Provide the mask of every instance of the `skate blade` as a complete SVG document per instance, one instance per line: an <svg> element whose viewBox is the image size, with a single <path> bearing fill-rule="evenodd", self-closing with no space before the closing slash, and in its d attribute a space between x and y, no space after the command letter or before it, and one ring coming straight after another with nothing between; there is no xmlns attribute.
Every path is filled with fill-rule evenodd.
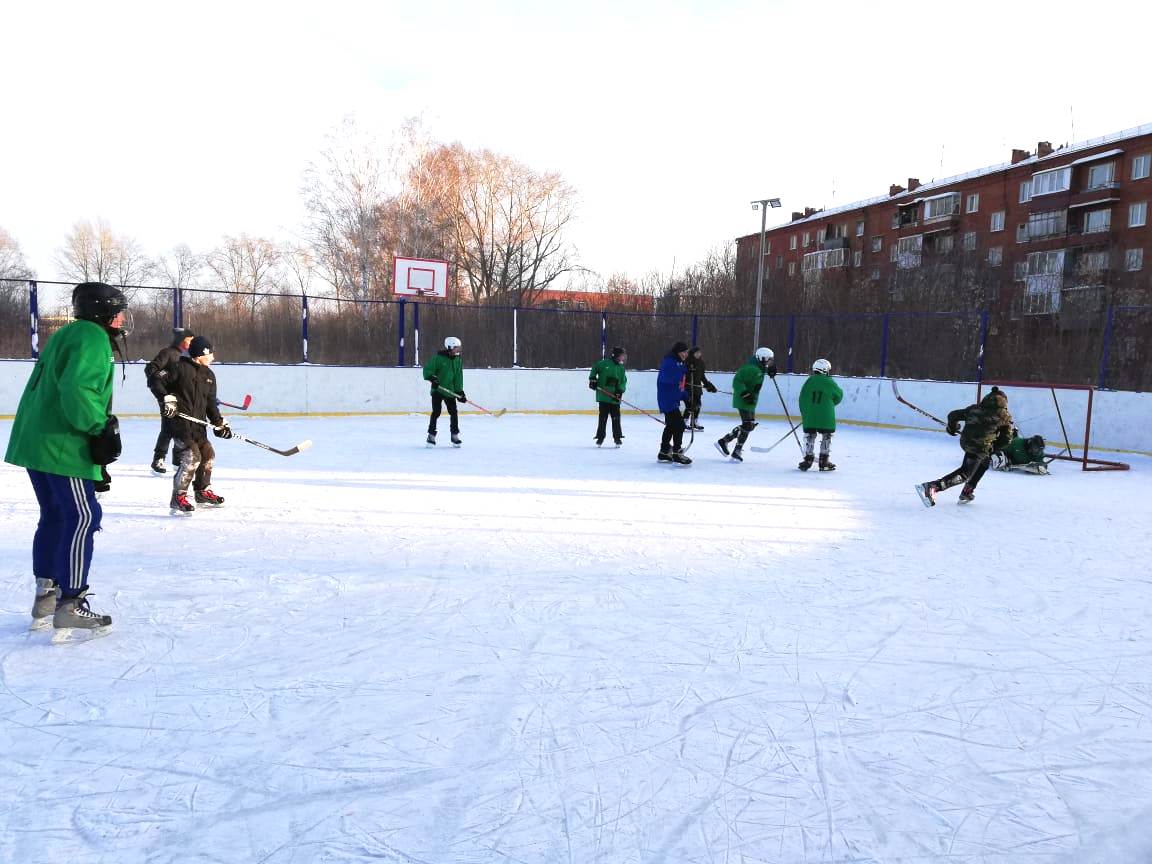
<svg viewBox="0 0 1152 864"><path fill-rule="evenodd" d="M926 494L921 484L914 484L914 488L925 507L930 507L935 506L935 502Z"/></svg>
<svg viewBox="0 0 1152 864"><path fill-rule="evenodd" d="M170 515L175 516L191 516L194 511L185 511L175 508L170 508Z"/></svg>
<svg viewBox="0 0 1152 864"><path fill-rule="evenodd" d="M730 454L723 449L719 442L714 442L714 445L717 451L721 453L725 458L729 458Z"/></svg>
<svg viewBox="0 0 1152 864"><path fill-rule="evenodd" d="M113 625L92 628L80 628L76 627L66 628L58 628L53 632L52 644L74 644L91 641L107 635L112 631Z"/></svg>
<svg viewBox="0 0 1152 864"><path fill-rule="evenodd" d="M33 619L29 626L29 631L35 631L47 629L52 626L53 619L51 615L43 618Z"/></svg>

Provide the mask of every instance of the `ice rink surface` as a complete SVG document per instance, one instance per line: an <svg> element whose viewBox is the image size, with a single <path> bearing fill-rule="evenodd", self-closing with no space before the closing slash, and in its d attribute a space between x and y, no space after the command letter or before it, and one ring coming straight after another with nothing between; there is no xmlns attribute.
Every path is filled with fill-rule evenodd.
<svg viewBox="0 0 1152 864"><path fill-rule="evenodd" d="M1134 455L1130 473L1086 473L1060 462L1048 478L989 472L971 505L957 506L955 488L927 511L911 488L960 464L957 441L940 433L842 427L832 446L837 472L801 474L795 442L728 463L711 446L733 420L706 415L687 468L656 463L659 426L643 416L626 415L624 448L595 449L591 416L464 416L462 448L425 448L423 416L281 420L234 415L237 431L282 448L309 437L314 449L287 459L238 442L219 441L215 490L228 500L219 510L169 516L170 481L147 470L156 422L125 421L126 456L115 465L92 575L93 608L115 616L114 632L84 645L53 645L47 632L29 632L30 545L37 514L25 473L5 464L0 481L0 863L397 862L404 864L646 862L948 862L952 864L1121 864L1152 861L1151 460ZM787 427L769 420L749 443L770 445Z"/></svg>

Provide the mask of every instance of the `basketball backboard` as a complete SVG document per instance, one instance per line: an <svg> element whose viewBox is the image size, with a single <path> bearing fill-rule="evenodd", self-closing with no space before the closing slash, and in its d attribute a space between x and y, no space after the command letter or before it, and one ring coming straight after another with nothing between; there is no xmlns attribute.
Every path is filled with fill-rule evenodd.
<svg viewBox="0 0 1152 864"><path fill-rule="evenodd" d="M394 295L404 296L447 298L448 262L437 260L412 258L396 256L395 260L394 277Z"/></svg>

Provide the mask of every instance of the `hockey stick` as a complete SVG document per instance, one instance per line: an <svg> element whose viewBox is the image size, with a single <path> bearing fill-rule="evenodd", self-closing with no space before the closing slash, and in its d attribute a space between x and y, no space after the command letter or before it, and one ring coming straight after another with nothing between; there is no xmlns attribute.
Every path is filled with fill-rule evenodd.
<svg viewBox="0 0 1152 864"><path fill-rule="evenodd" d="M473 401L470 400L462 402L462 404L470 404L482 411L484 413L496 418L500 417L506 413L507 408L501 408L494 412ZM461 397L460 395L437 384L437 389L457 400L460 401Z"/></svg>
<svg viewBox="0 0 1152 864"><path fill-rule="evenodd" d="M921 408L907 401L900 395L895 378L890 379L892 388L897 401L926 417L946 427L948 423L933 415Z"/></svg>
<svg viewBox="0 0 1152 864"><path fill-rule="evenodd" d="M285 450L278 449L264 443L244 436L233 431L230 439L241 441L264 449L282 456L291 456L308 449L312 447L312 440L305 440L292 447ZM183 413L178 413L177 417L215 429L219 428L208 422Z"/></svg>
<svg viewBox="0 0 1152 864"><path fill-rule="evenodd" d="M251 394L245 394L242 404L238 405L218 400L217 401L217 405L222 405L244 411L247 411L251 403L252 399Z"/></svg>
<svg viewBox="0 0 1152 864"><path fill-rule="evenodd" d="M616 396L616 394L597 386L596 390L601 393L615 399L621 403L649 417L662 425L666 424L664 420L637 406L629 402L625 401L622 397Z"/></svg>
<svg viewBox="0 0 1152 864"><path fill-rule="evenodd" d="M750 448L753 452L766 453L772 450L785 440L790 434L794 434L798 426L792 426L789 431L785 432L775 443L767 447L761 447L753 446Z"/></svg>
<svg viewBox="0 0 1152 864"><path fill-rule="evenodd" d="M794 436L797 444L802 456L806 455L803 447L796 432L796 425L793 424L783 396L778 384L775 379L775 376L771 376L771 378L785 413L786 418L789 425L791 434Z"/></svg>

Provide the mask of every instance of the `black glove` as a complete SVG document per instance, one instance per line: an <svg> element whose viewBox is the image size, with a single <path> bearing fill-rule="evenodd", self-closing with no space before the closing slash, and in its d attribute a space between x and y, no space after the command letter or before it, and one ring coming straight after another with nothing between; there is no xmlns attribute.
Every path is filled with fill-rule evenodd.
<svg viewBox="0 0 1152 864"><path fill-rule="evenodd" d="M774 362L766 366L765 372L769 377L774 379L776 377L778 369Z"/></svg>
<svg viewBox="0 0 1152 864"><path fill-rule="evenodd" d="M590 390L594 391L598 389L597 381L593 380L589 380L588 385Z"/></svg>
<svg viewBox="0 0 1152 864"><path fill-rule="evenodd" d="M717 392L716 386L709 382L705 382L704 387L708 392L713 393Z"/></svg>
<svg viewBox="0 0 1152 864"><path fill-rule="evenodd" d="M748 391L741 392L741 400L749 404L754 404L756 400L754 394Z"/></svg>
<svg viewBox="0 0 1152 864"><path fill-rule="evenodd" d="M434 388L440 386L440 379L435 374L429 378L431 384Z"/></svg>
<svg viewBox="0 0 1152 864"><path fill-rule="evenodd" d="M949 435L955 436L960 434L960 428L959 424L948 423L946 429Z"/></svg>
<svg viewBox="0 0 1152 864"><path fill-rule="evenodd" d="M623 391L617 390L619 391L614 391L613 395L618 401L622 398L623 394Z"/></svg>
<svg viewBox="0 0 1152 864"><path fill-rule="evenodd" d="M89 436L90 456L94 464L103 466L116 461L122 452L122 445L120 437L118 420L115 415L110 415L102 431L96 435Z"/></svg>
<svg viewBox="0 0 1152 864"><path fill-rule="evenodd" d="M102 479L98 481L94 481L94 491L97 493L102 493L110 491L111 477L105 466L101 466Z"/></svg>
<svg viewBox="0 0 1152 864"><path fill-rule="evenodd" d="M233 438L233 432L227 422L228 421L224 421L221 426L213 427L213 432L216 437L224 439L229 439Z"/></svg>
<svg viewBox="0 0 1152 864"><path fill-rule="evenodd" d="M461 403L467 403L466 395L462 390L456 396L457 400Z"/></svg>
<svg viewBox="0 0 1152 864"><path fill-rule="evenodd" d="M163 417L168 418L174 418L178 412L177 400L174 395L169 394L165 396L161 402L161 409Z"/></svg>

